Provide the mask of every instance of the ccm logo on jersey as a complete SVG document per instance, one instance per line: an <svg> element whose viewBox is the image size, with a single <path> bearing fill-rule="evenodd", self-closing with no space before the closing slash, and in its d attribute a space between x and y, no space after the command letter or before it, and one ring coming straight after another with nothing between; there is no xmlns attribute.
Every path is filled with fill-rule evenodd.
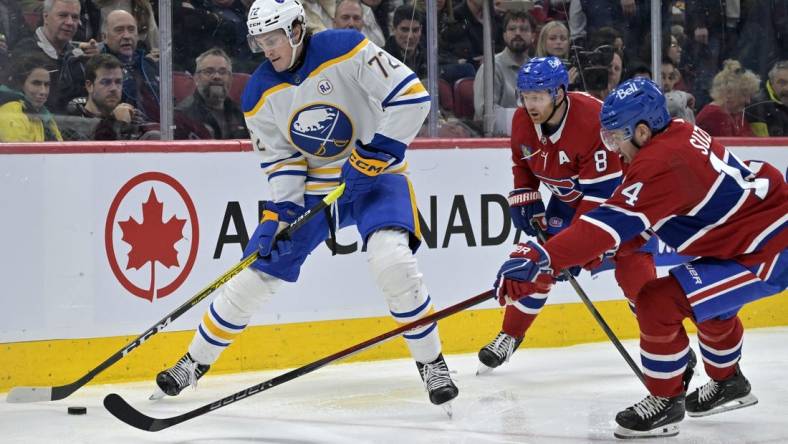
<svg viewBox="0 0 788 444"><path fill-rule="evenodd" d="M354 149L349 158L349 161L354 168L369 176L375 176L381 174L388 165L388 163L380 160L360 157Z"/></svg>

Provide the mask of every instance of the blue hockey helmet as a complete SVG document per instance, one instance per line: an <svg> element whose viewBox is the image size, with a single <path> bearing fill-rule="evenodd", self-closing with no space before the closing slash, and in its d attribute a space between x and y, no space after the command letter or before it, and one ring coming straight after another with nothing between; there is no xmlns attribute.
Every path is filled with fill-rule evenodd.
<svg viewBox="0 0 788 444"><path fill-rule="evenodd" d="M671 118L669 114L665 97L657 85L652 81L646 78L639 77L624 81L613 90L609 94L604 101L600 115L602 139L608 149L618 152L619 142L630 140L634 134L635 128L639 123L645 123L654 133L663 129L669 124Z"/></svg>
<svg viewBox="0 0 788 444"><path fill-rule="evenodd" d="M532 58L522 66L518 72L517 84L519 91L523 92L528 91L533 91L546 90L555 98L559 87L563 87L565 91L568 89L569 81L568 74L562 62L559 58L552 56L544 57Z"/></svg>

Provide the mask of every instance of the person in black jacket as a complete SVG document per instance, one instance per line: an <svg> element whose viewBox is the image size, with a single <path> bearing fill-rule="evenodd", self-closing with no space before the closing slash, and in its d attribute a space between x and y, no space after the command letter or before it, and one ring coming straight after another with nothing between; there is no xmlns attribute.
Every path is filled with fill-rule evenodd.
<svg viewBox="0 0 788 444"><path fill-rule="evenodd" d="M123 66L119 60L111 54L103 53L91 58L85 67L86 79L85 86L88 93L87 97L75 99L70 102L67 112L70 117L61 117L60 126L65 140L133 140L143 138L159 138L158 123L146 121L141 114L132 104L122 102L123 74Z"/></svg>
<svg viewBox="0 0 788 444"><path fill-rule="evenodd" d="M196 60L196 91L177 106L177 110L194 122L201 122L210 133L212 139L248 139L249 135L243 114L238 105L229 98L229 93L232 82L232 64L230 59L224 51L218 48L212 48L199 55Z"/></svg>

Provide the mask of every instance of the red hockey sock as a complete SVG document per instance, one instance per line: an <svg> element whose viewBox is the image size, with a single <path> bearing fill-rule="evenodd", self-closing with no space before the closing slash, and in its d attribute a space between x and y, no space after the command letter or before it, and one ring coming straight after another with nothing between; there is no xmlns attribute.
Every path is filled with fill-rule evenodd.
<svg viewBox="0 0 788 444"><path fill-rule="evenodd" d="M738 315L728 319L711 319L697 324L699 341L705 370L709 377L717 381L725 380L734 375L736 365L740 359L743 334L743 327Z"/></svg>
<svg viewBox="0 0 788 444"><path fill-rule="evenodd" d="M528 314L524 313L512 305L508 305L506 308L503 322L502 331L507 334L516 338L520 338L524 337L525 333L535 319L537 315Z"/></svg>
<svg viewBox="0 0 788 444"><path fill-rule="evenodd" d="M691 308L687 299L678 283L672 276L669 276L651 281L642 288L636 300L637 319L640 329L640 338L641 358L647 387L653 396L674 397L683 392L682 376L687 364L689 349L689 339L682 324L683 319L692 315Z"/></svg>

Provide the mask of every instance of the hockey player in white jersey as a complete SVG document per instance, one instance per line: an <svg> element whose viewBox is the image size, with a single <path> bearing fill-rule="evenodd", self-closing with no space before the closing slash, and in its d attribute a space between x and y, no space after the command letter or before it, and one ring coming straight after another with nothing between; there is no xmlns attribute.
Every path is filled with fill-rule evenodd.
<svg viewBox="0 0 788 444"><path fill-rule="evenodd" d="M266 202L261 222L244 251L244 257L257 251L260 258L222 287L203 318L186 355L172 367L158 374L156 382L162 393L174 396L201 377L246 325L255 311L273 296L282 281L295 282L307 255L330 236L335 227L355 225L366 245L371 274L385 297L393 318L403 324L425 317L432 311L432 303L413 254L419 245L421 237L413 189L406 175L405 151L428 114L430 97L414 72L354 30L328 30L311 36L306 30L304 10L299 0L256 0L250 9L248 23L250 47L268 57L247 82L242 103L254 148L260 152L272 199ZM442 355L436 323L403 334L433 404L444 404L456 397L458 393ZM324 213L312 219L287 240L274 242L275 234L344 181L346 188L330 219Z"/></svg>

